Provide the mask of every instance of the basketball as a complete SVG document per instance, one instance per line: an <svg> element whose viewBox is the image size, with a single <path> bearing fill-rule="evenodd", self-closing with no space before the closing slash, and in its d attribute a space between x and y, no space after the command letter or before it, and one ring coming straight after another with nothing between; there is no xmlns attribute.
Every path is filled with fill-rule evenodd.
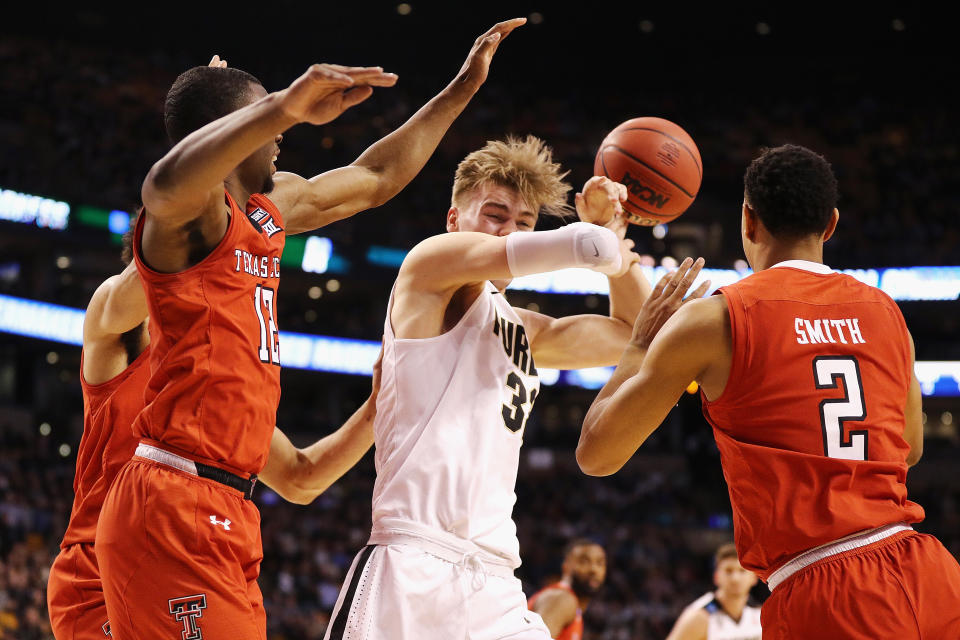
<svg viewBox="0 0 960 640"><path fill-rule="evenodd" d="M637 225L651 226L672 221L689 208L698 193L702 178L702 164L699 150L690 135L675 123L658 117L642 117L629 120L616 127L603 140L595 159L594 174L607 177L625 185L629 191L628 199L623 205L628 221Z"/></svg>

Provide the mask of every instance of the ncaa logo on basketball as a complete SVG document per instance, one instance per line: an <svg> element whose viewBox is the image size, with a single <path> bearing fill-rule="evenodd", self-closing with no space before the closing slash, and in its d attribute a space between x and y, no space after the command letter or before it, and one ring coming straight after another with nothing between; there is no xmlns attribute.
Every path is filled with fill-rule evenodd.
<svg viewBox="0 0 960 640"><path fill-rule="evenodd" d="M170 614L184 626L181 632L181 640L202 640L202 632L196 620L202 616L202 612L207 606L205 593L167 600Z"/></svg>
<svg viewBox="0 0 960 640"><path fill-rule="evenodd" d="M644 184L638 179L630 175L627 171L619 182L620 182L635 196L639 199L655 206L660 209L670 201L670 197L657 192L650 187Z"/></svg>

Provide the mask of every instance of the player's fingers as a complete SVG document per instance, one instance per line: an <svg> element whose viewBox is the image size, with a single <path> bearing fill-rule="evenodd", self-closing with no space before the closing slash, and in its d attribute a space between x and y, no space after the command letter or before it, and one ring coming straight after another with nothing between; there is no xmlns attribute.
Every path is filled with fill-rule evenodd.
<svg viewBox="0 0 960 640"><path fill-rule="evenodd" d="M494 33L498 33L502 37L508 34L516 28L526 23L526 18L516 18L497 23L486 32L477 38L476 43L478 45L486 39L493 35Z"/></svg>
<svg viewBox="0 0 960 640"><path fill-rule="evenodd" d="M682 296L686 294L690 287L699 275L704 263L703 258L699 258L685 269L682 268L677 271L685 271L679 281L677 287L674 291L674 295ZM686 258L684 262L686 264L690 258Z"/></svg>
<svg viewBox="0 0 960 640"><path fill-rule="evenodd" d="M693 300L702 298L709 289L711 282L710 280L706 280L698 286L684 301L683 304L685 304Z"/></svg>
<svg viewBox="0 0 960 640"><path fill-rule="evenodd" d="M500 33L493 33L482 40L479 50L485 53L495 50L497 44L502 37Z"/></svg>
<svg viewBox="0 0 960 640"><path fill-rule="evenodd" d="M344 110L348 109L364 101L372 95L373 91L372 87L368 86L360 86L362 87L351 88L344 92L342 104Z"/></svg>
<svg viewBox="0 0 960 640"><path fill-rule="evenodd" d="M329 68L342 73L350 74L364 72L382 72L383 68L380 66L357 66L343 65L331 63L323 63L322 66Z"/></svg>
<svg viewBox="0 0 960 640"><path fill-rule="evenodd" d="M635 242L631 239L626 239L622 242L624 242L628 249L633 249L635 246Z"/></svg>
<svg viewBox="0 0 960 640"><path fill-rule="evenodd" d="M376 76L364 79L355 78L355 85L365 85L377 87L392 87L397 83L398 77L397 75L391 73L389 74L380 74Z"/></svg>
<svg viewBox="0 0 960 640"><path fill-rule="evenodd" d="M692 259L688 257L682 262L676 270L671 273L667 285L673 292L678 287L682 279L693 263Z"/></svg>
<svg viewBox="0 0 960 640"><path fill-rule="evenodd" d="M494 29L501 33L504 38L515 29L520 26L521 26L527 22L527 18L515 18L496 24Z"/></svg>
<svg viewBox="0 0 960 640"><path fill-rule="evenodd" d="M331 68L330 65L313 64L307 71L307 77L315 83L319 83L327 85L344 86L348 86L354 83L353 79L348 75Z"/></svg>
<svg viewBox="0 0 960 640"><path fill-rule="evenodd" d="M674 273L668 273L660 278L652 290L649 299L655 299L663 293L672 277Z"/></svg>
<svg viewBox="0 0 960 640"><path fill-rule="evenodd" d="M349 76L353 79L356 84L368 84L378 86L391 85L395 83L397 79L397 74L386 72L379 68L370 69L341 71L339 72Z"/></svg>

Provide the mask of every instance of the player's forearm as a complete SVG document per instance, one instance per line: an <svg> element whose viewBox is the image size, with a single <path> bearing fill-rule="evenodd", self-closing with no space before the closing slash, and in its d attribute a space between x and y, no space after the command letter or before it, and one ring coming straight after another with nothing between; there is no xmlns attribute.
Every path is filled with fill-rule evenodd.
<svg viewBox="0 0 960 640"><path fill-rule="evenodd" d="M632 328L644 302L650 294L652 286L643 274L641 267L638 263L633 263L626 274L618 278L609 278L609 294L610 316L627 324Z"/></svg>
<svg viewBox="0 0 960 640"><path fill-rule="evenodd" d="M368 400L334 433L303 449L298 450L297 461L297 470L292 483L299 498L296 502L308 503L321 494L355 465L374 443L373 424L376 413L374 400Z"/></svg>
<svg viewBox="0 0 960 640"><path fill-rule="evenodd" d="M399 278L416 282L418 287L436 291L447 290L486 280L499 280L574 267L582 267L609 273L619 270L622 258L619 253L619 239L610 230L589 223L577 222L555 230L511 233L505 237L473 232L460 232L435 236L422 242L411 251L401 268Z"/></svg>
<svg viewBox="0 0 960 640"><path fill-rule="evenodd" d="M372 198L372 206L379 206L398 194L422 169L437 147L451 125L462 112L475 93L477 89L455 80L440 93L423 106L399 128L372 145L353 164L365 167L378 176L377 188Z"/></svg>
<svg viewBox="0 0 960 640"><path fill-rule="evenodd" d="M295 120L282 109L279 94L274 93L215 121L192 133L181 141L153 166L145 179L141 194L145 207L153 216L172 217L186 213L183 209L205 202L211 191L221 185L229 174L249 156L294 124Z"/></svg>
<svg viewBox="0 0 960 640"><path fill-rule="evenodd" d="M624 352L616 369L588 410L584 420L576 453L578 464L584 473L594 476L610 475L621 468L655 427L647 429L635 410L637 398L633 397L631 382L641 369L647 351L630 344Z"/></svg>

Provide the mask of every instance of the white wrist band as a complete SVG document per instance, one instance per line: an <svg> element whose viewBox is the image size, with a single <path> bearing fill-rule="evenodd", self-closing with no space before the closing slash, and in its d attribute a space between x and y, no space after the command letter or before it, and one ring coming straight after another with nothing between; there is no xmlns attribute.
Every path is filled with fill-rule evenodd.
<svg viewBox="0 0 960 640"><path fill-rule="evenodd" d="M621 267L620 242L615 233L603 227L583 222L575 222L556 230L537 232L514 232L508 236L506 245L509 270L514 277L547 272L572 267L584 267L609 275L617 273Z"/></svg>

